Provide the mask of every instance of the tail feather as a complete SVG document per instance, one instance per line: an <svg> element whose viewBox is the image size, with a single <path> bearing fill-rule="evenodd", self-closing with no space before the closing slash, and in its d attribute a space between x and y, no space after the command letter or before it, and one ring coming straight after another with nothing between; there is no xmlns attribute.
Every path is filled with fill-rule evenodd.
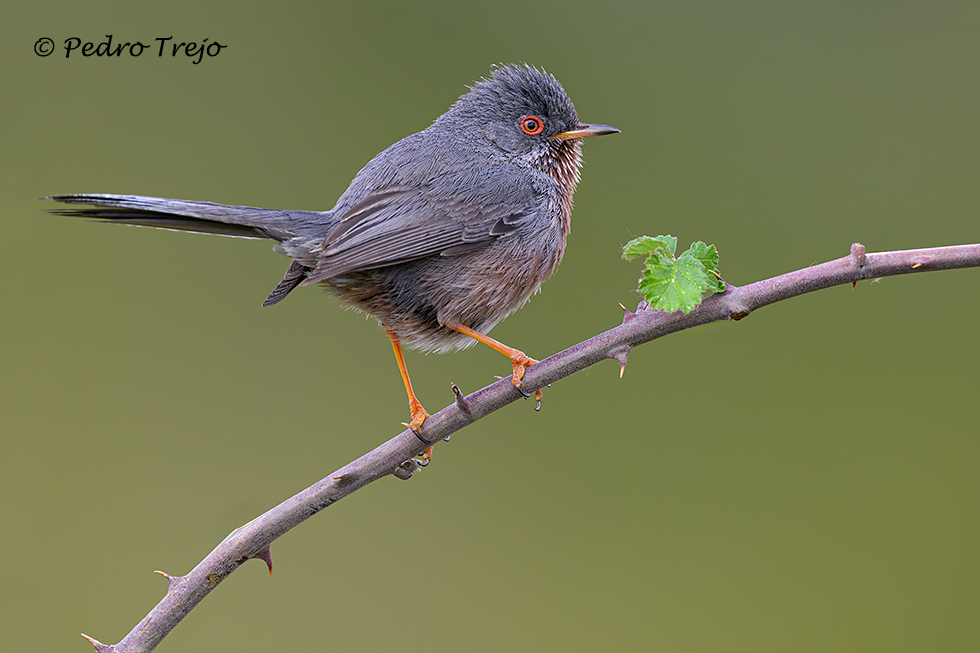
<svg viewBox="0 0 980 653"><path fill-rule="evenodd" d="M262 305L264 307L275 305L281 301L293 290L297 287L305 280L309 273L310 269L298 262L293 260L285 273L283 278L264 301Z"/></svg>
<svg viewBox="0 0 980 653"><path fill-rule="evenodd" d="M50 212L58 215L88 218L119 224L152 227L162 229L256 239L271 239L282 243L293 238L293 249L284 246L281 252L291 256L310 249L319 240L329 229L327 214L309 211L268 210L253 207L224 205L214 203L129 195L99 194L68 194L42 198L69 204L91 205L96 208L57 209ZM293 260L281 281L264 302L262 306L270 306L282 300L306 278L310 269L297 260Z"/></svg>
<svg viewBox="0 0 980 653"><path fill-rule="evenodd" d="M321 220L317 212L273 210L242 206L233 206L206 202L128 195L100 194L52 195L44 198L68 204L87 204L97 208L62 209L51 211L58 215L96 219L114 223L255 239L267 238L281 242L297 235L299 227L315 224Z"/></svg>

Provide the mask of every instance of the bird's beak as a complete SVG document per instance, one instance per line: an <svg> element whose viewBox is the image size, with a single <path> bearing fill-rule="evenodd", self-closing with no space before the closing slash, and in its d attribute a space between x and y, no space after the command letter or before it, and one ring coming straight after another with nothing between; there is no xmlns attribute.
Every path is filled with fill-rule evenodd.
<svg viewBox="0 0 980 653"><path fill-rule="evenodd" d="M552 139L565 140L571 140L616 133L621 132L617 128L606 125L596 124L580 124L574 129L570 130L551 136Z"/></svg>

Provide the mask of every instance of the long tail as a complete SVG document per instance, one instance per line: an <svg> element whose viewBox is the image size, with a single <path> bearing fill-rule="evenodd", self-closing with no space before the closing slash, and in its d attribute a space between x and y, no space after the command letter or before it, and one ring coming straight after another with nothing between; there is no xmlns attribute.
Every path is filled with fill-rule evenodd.
<svg viewBox="0 0 980 653"><path fill-rule="evenodd" d="M324 230L327 223L325 214L309 211L272 210L243 206L235 206L204 202L129 195L101 194L65 194L42 198L69 204L91 205L96 208L57 209L50 212L58 215L95 219L113 223L253 239L268 239L281 242ZM306 278L309 268L293 260L283 279L264 302L264 307L277 303Z"/></svg>
<svg viewBox="0 0 980 653"><path fill-rule="evenodd" d="M208 202L180 200L130 195L100 194L71 194L50 196L44 198L64 203L93 205L98 208L60 209L51 212L58 215L96 219L115 223L255 239L267 238L281 242L298 235L301 227L316 224L318 213L309 211L291 211L262 209L253 207L224 205Z"/></svg>

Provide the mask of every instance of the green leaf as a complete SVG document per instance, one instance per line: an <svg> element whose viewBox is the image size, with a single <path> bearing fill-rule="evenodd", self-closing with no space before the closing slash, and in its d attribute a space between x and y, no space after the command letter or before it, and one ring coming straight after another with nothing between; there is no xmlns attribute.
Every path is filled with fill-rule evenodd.
<svg viewBox="0 0 980 653"><path fill-rule="evenodd" d="M677 238L668 235L653 237L645 236L632 240L624 247L623 258L629 260L646 255L644 274L639 283L639 290L651 308L657 310L690 312L708 295L725 290L725 284L717 270L719 256L715 247L699 241L693 244L690 249L675 258Z"/></svg>
<svg viewBox="0 0 980 653"><path fill-rule="evenodd" d="M717 249L714 245L707 245L700 241L696 241L682 256L690 255L701 262L707 274L706 278L710 294L725 291L726 285L719 272L718 265L720 259Z"/></svg>
<svg viewBox="0 0 980 653"><path fill-rule="evenodd" d="M668 235L654 237L644 236L632 240L624 247L623 258L627 260L631 260L640 256L647 255L664 250L671 258L676 250L677 238Z"/></svg>
<svg viewBox="0 0 980 653"><path fill-rule="evenodd" d="M671 261L666 265L659 261L654 261L652 256L648 261L644 276L638 287L652 309L673 312L679 310L688 313L700 303L703 292L707 289L703 265L695 259L689 257Z"/></svg>
<svg viewBox="0 0 980 653"><path fill-rule="evenodd" d="M696 241L682 256L689 255L702 262L706 269L716 269L720 258L714 245L707 245L700 241Z"/></svg>

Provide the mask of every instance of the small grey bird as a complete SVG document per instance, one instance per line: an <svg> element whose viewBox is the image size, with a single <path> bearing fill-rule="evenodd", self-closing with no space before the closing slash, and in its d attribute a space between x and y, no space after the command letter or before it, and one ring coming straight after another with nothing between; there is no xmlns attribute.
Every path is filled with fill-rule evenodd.
<svg viewBox="0 0 980 653"><path fill-rule="evenodd" d="M525 368L537 361L485 335L498 323L522 306L560 265L569 232L573 193L579 181L581 138L619 132L615 127L579 123L575 109L559 82L545 71L525 65L502 65L477 83L427 129L402 139L376 156L357 174L331 211L276 210L130 195L94 194L55 195L45 199L98 207L55 211L61 215L95 218L118 223L276 241L275 250L293 259L284 276L262 305L275 305L299 285L320 284L346 305L374 317L389 335L409 398L412 429L418 433L428 415L413 392L400 345L442 353L482 342L512 359L514 385L520 390Z"/></svg>

